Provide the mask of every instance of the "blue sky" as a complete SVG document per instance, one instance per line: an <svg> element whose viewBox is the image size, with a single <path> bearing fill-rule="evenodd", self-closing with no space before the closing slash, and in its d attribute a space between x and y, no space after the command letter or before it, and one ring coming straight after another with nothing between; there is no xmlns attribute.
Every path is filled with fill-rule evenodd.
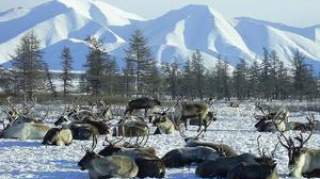
<svg viewBox="0 0 320 179"><path fill-rule="evenodd" d="M284 23L290 25L302 27L307 26L311 26L316 24L320 24L320 0L103 0L111 4L123 9L137 14L147 18L152 18L161 15L170 10L175 9L190 4L206 4L217 10L227 18L238 17L242 16L255 18L268 21ZM26 6L31 7L38 3L44 2L49 0L0 0L0 11L17 6Z"/></svg>

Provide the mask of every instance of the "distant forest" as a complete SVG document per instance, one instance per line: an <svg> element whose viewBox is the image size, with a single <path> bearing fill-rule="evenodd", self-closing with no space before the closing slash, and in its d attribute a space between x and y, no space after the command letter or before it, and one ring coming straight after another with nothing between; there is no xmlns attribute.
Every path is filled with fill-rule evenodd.
<svg viewBox="0 0 320 179"><path fill-rule="evenodd" d="M305 63L305 57L297 50L292 60L292 68L287 69L275 51L263 48L262 62L255 62L250 65L240 58L240 62L232 72L229 65L221 58L213 69L206 69L203 63L203 57L197 49L190 58L183 65L176 62L170 63L157 64L152 54L147 40L144 36L142 31L137 30L132 35L129 42L129 47L122 52L125 54L124 67L120 69L115 58L107 53L103 46L103 41L90 36L86 40L88 44L89 52L86 57L85 72L80 74L72 74L72 66L73 62L72 53L66 45L61 53L62 73L52 73L42 58L43 54L40 48L40 42L34 33L30 32L22 38L12 57L12 68L8 69L0 66L0 87L3 95L21 97L29 99L36 95L42 94L56 98L65 98L71 95L84 95L96 97L107 96L116 96L128 98L135 96L148 96L157 98L170 97L174 100L178 97L195 98L207 98L228 99L232 98L245 99L255 98L266 99L313 99L319 97L318 76L314 75L313 68ZM59 78L64 89L58 91L53 80ZM76 76L80 79L79 85L75 86L74 80ZM76 92L70 89L77 88Z"/></svg>

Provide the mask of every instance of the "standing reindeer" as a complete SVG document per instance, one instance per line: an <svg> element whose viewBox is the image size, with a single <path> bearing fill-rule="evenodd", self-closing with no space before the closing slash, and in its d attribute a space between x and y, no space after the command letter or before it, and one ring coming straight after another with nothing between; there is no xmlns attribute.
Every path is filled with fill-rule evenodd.
<svg viewBox="0 0 320 179"><path fill-rule="evenodd" d="M304 147L304 146L312 136L312 130L306 138L304 138L301 132L299 136L294 137L294 139L290 137L288 138L282 133L284 132L280 132L280 136L278 136L278 139L281 145L287 149L288 153L289 162L288 165L290 172L289 176L298 177L304 177L308 178L315 177L320 177L320 150L316 149L312 149ZM299 144L300 145L295 145L294 141L296 140Z"/></svg>
<svg viewBox="0 0 320 179"><path fill-rule="evenodd" d="M126 115L128 112L131 115L134 110L138 110L143 109L145 110L145 112L144 114L146 118L149 109L152 109L156 107L157 106L161 106L161 104L159 100L155 99L151 99L146 97L142 97L142 98L135 99L129 102L125 111L124 115Z"/></svg>
<svg viewBox="0 0 320 179"><path fill-rule="evenodd" d="M112 136L124 136L128 137L139 136L149 136L149 128L146 122L142 120L137 119L135 120L127 120L129 119L125 117L119 121L116 127L114 127Z"/></svg>
<svg viewBox="0 0 320 179"><path fill-rule="evenodd" d="M187 129L188 121L191 119L197 119L198 121L199 128L198 129L198 133L201 129L201 128L203 124L206 132L207 128L212 121L216 119L213 112L209 112L209 108L207 104L201 103L184 103L179 105L178 114L179 112L180 117L178 121L178 123L183 122L186 129Z"/></svg>
<svg viewBox="0 0 320 179"><path fill-rule="evenodd" d="M110 178L114 177L125 178L132 178L137 176L138 172L138 167L135 162L132 158L124 155L113 155L105 157L95 153L94 150L96 148L97 142L97 138L93 136L93 141L91 149L87 149L86 152L85 156L79 161L78 166L79 166L81 170L89 170L89 173L90 179Z"/></svg>

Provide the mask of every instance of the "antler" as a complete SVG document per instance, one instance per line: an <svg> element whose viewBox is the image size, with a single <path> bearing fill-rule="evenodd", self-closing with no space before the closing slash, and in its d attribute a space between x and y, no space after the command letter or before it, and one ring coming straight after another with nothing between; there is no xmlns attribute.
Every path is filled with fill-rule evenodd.
<svg viewBox="0 0 320 179"><path fill-rule="evenodd" d="M277 137L279 141L282 146L289 150L290 149L294 147L294 143L291 137L289 137L289 140L283 133L283 131L280 131L276 128L278 127L275 128L278 130L280 134L280 136L277 136ZM280 139L283 138L285 140L286 144Z"/></svg>
<svg viewBox="0 0 320 179"><path fill-rule="evenodd" d="M179 105L180 102L183 97L182 96L180 97L176 100L176 103L172 106L167 108L165 111L161 112L161 115L163 115L167 113L170 109L174 109L177 105Z"/></svg>
<svg viewBox="0 0 320 179"><path fill-rule="evenodd" d="M255 104L255 108L260 110L263 114L263 115L267 115L266 114L261 106L261 103L260 102L256 102Z"/></svg>
<svg viewBox="0 0 320 179"><path fill-rule="evenodd" d="M311 126L311 130L309 134L306 139L304 139L302 133L300 132L299 136L295 137L295 138L300 144L299 148L303 148L304 144L306 144L310 139L313 133L313 127L312 125L314 121L314 115L310 115L310 117L307 117L307 119L312 127Z"/></svg>
<svg viewBox="0 0 320 179"><path fill-rule="evenodd" d="M13 112L19 114L19 113L16 109L16 107L13 102L12 99L11 95L10 97L7 98L7 100L8 104Z"/></svg>
<svg viewBox="0 0 320 179"><path fill-rule="evenodd" d="M45 114L41 119L41 121L43 121L48 117L49 111L49 106L48 106Z"/></svg>
<svg viewBox="0 0 320 179"><path fill-rule="evenodd" d="M311 114L305 118L308 120L309 126L311 131L314 129L315 125L315 119L314 114Z"/></svg>
<svg viewBox="0 0 320 179"><path fill-rule="evenodd" d="M260 141L261 135L259 135L256 140L257 140L258 150L259 155L261 156L265 156L265 152L261 150Z"/></svg>
<svg viewBox="0 0 320 179"><path fill-rule="evenodd" d="M273 151L271 153L271 157L274 158L275 158L275 153L279 145L279 141L275 146Z"/></svg>
<svg viewBox="0 0 320 179"><path fill-rule="evenodd" d="M23 103L24 113L22 114L27 115L31 114L32 108L34 108L35 105L37 101L38 100L34 97L32 97L31 100L28 100L25 98Z"/></svg>

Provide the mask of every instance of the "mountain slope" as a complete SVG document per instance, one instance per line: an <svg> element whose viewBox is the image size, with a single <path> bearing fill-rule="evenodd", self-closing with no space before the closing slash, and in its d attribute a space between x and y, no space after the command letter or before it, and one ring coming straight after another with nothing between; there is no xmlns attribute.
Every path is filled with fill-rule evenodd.
<svg viewBox="0 0 320 179"><path fill-rule="evenodd" d="M265 48L276 51L283 62L289 67L292 63L292 57L294 53L298 50L307 58L308 63L316 65L320 65L319 61L320 59L320 44L316 42L315 32L315 28L298 28L287 26L280 24L270 23L247 18L238 18L237 24L235 27L241 35L250 49L258 54L262 54L262 49Z"/></svg>
<svg viewBox="0 0 320 179"><path fill-rule="evenodd" d="M56 45L65 42L72 48L75 49L74 56L81 59L76 63L83 63L84 55L83 58L75 47L80 43L85 44L84 40L87 36L92 35L105 39L106 46L111 50L119 44L124 43L124 40L111 31L107 26L116 25L124 25L142 19L135 15L131 15L109 5L99 1L92 0L53 0L33 8L26 12L18 12L12 13L12 10L1 14L0 19L3 19L0 22L0 34L6 34L0 36L0 63L9 60L11 55L14 53L14 48L19 42L22 36L33 30L41 41L41 46L45 53L45 59L52 68L52 63L57 60L57 57L64 45ZM50 53L46 53L48 48Z"/></svg>
<svg viewBox="0 0 320 179"><path fill-rule="evenodd" d="M218 13L207 6L197 5L191 5L180 9L172 11L158 18L147 21L134 24L123 27L111 27L111 29L125 39L128 39L135 29L142 29L149 41L157 60L167 61L171 61L176 58L185 60L193 52L198 49L208 57L207 62L213 64L219 55L221 55L228 58L230 64L237 64L239 56L250 60L256 55L248 49L242 38L230 24Z"/></svg>

